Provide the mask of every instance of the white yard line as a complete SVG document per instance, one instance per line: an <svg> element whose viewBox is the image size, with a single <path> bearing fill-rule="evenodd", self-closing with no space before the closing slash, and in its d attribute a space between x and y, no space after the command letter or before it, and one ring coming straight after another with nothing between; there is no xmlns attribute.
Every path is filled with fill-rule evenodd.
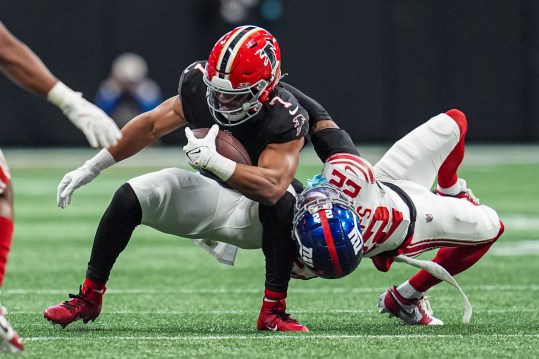
<svg viewBox="0 0 539 359"><path fill-rule="evenodd" d="M488 255L501 256L539 256L539 239L531 239L533 240L512 241L505 243L503 241L495 243L491 249L489 250Z"/></svg>
<svg viewBox="0 0 539 359"><path fill-rule="evenodd" d="M49 149L38 148L18 149L2 148L11 168L74 168L79 166L85 161L96 154L98 150L82 148L63 148ZM499 164L539 164L539 146L535 145L468 145L466 149L466 156L463 164L477 166ZM121 162L118 166L129 167L145 167L160 168L177 166L189 168L180 146L173 146L169 147L153 147L147 148L134 156ZM357 144L360 153L372 163L378 161L389 147L389 145L365 145ZM301 153L301 163L308 165L321 165L321 164L312 147L308 146Z"/></svg>
<svg viewBox="0 0 539 359"><path fill-rule="evenodd" d="M105 310L100 314L111 315L124 315L128 316L133 315L195 315L236 315L240 316L257 314L259 312L258 308L254 308L251 310L195 310L191 309L179 310L157 310L153 311L125 310L116 311L112 310ZM308 310L294 309L294 314L361 314L377 312L377 309L373 307L372 309L340 309ZM534 308L512 308L508 309L504 308L496 309L480 309L474 308L474 314L481 313L492 314L515 313L535 313L538 311ZM8 314L23 315L40 315L44 312L41 310L36 311L14 310L10 309Z"/></svg>
<svg viewBox="0 0 539 359"><path fill-rule="evenodd" d="M120 295L131 294L139 295L172 294L209 294L213 295L218 294L251 294L260 292L259 288L196 288L155 289L141 288L133 288L131 289L107 289L107 295L120 294ZM345 293L349 294L354 293L380 293L386 290L388 287L363 287L359 288L315 288L311 289L305 288L293 288L294 293L311 294L320 294L333 293L331 294ZM530 284L528 285L484 285L466 286L467 291L509 291L513 292L522 291L539 291L539 285ZM1 292L5 295L28 295L65 294L73 291L73 288L69 289L15 289L3 288ZM446 290L441 288L436 288L436 290ZM448 291L453 289L447 286Z"/></svg>
<svg viewBox="0 0 539 359"><path fill-rule="evenodd" d="M501 218L505 225L506 229L513 230L536 230L539 234L539 217L532 216L512 215L502 215Z"/></svg>
<svg viewBox="0 0 539 359"><path fill-rule="evenodd" d="M479 338L522 338L526 337L531 338L538 338L539 334L459 334L424 334L368 335L333 335L304 333L293 335L281 333L270 335L266 333L253 333L253 335L199 335L177 336L98 336L92 335L91 337L71 336L56 336L34 337L27 337L23 338L25 342L57 340L61 341L66 340L70 341L77 340L114 340L137 341L143 340L152 341L189 341L200 340L204 341L211 340L217 341L226 340L242 340L247 339L251 340L255 339L275 341L286 340L330 339L372 339L377 340L400 339L424 339L431 340L434 338L454 338L458 339Z"/></svg>

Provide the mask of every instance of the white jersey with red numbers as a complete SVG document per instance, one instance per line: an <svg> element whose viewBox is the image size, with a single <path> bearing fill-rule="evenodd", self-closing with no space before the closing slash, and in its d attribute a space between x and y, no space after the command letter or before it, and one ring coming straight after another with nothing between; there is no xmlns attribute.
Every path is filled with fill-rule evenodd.
<svg viewBox="0 0 539 359"><path fill-rule="evenodd" d="M442 164L459 141L460 131L454 120L446 114L439 114L415 129L394 144L378 162L373 166L363 158L354 155L343 153L334 154L327 159L322 175L342 190L356 210L361 220L361 226L364 239L364 256L372 259L375 266L382 271L388 271L395 255L402 254L412 258L435 248L472 246L490 242L504 230L496 212L490 207L483 205L477 206L463 199L436 195L430 190ZM410 218L410 209L398 194L383 183L397 186L410 199L416 211L416 218L412 236L406 239ZM296 278L311 278L317 275L301 263L296 263L293 272Z"/></svg>
<svg viewBox="0 0 539 359"><path fill-rule="evenodd" d="M11 177L9 168L2 151L0 149L0 194L2 194L9 183L10 183Z"/></svg>
<svg viewBox="0 0 539 359"><path fill-rule="evenodd" d="M396 192L376 180L373 167L367 160L358 156L344 153L338 153L329 157L324 165L322 175L332 184L342 189L343 194L347 197L360 217L364 243L364 256L369 257L387 251L393 250L399 247L405 239L410 222L410 211L407 205Z"/></svg>
<svg viewBox="0 0 539 359"><path fill-rule="evenodd" d="M493 209L484 205L476 206L466 200L435 195L430 190L440 167L459 140L460 133L457 124L447 114L440 114L413 130L392 146L373 168L365 159L349 154L336 154L330 157L324 167L323 174L333 184L343 189L343 193L349 197L362 221L361 226L363 231L365 257L372 257L385 251L393 251L398 249L400 253L413 257L434 248L471 246L488 242L497 236L501 229L501 223L497 214ZM416 219L413 236L405 239L410 221L410 210L398 194L383 183L390 183L404 192L408 196L416 210Z"/></svg>

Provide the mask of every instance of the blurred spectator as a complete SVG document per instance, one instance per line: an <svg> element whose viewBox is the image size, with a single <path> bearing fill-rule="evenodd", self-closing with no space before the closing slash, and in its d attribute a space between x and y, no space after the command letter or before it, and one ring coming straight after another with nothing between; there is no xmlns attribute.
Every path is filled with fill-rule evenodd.
<svg viewBox="0 0 539 359"><path fill-rule="evenodd" d="M220 9L219 11L222 19L229 23L235 24L239 24L256 20L265 23L277 22L282 19L284 10L282 0L220 0ZM258 17L252 15L252 10L258 11Z"/></svg>
<svg viewBox="0 0 539 359"><path fill-rule="evenodd" d="M139 55L132 53L124 53L116 58L112 64L110 76L101 83L98 90L95 101L97 106L114 119L120 128L138 114L151 110L163 101L159 85L153 80L148 77L148 68L145 60Z"/></svg>

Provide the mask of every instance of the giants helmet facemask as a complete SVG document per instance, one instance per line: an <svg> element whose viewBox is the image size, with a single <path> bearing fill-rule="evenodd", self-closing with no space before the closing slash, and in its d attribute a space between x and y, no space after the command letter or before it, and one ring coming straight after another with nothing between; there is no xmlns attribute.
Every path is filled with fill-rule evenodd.
<svg viewBox="0 0 539 359"><path fill-rule="evenodd" d="M303 262L319 276L328 279L335 279L343 277L354 271L361 261L363 254L363 240L360 225L360 219L354 210L345 199L339 189L328 183L318 183L302 192L299 196L296 204L293 228L293 236L298 244L299 255Z"/></svg>
<svg viewBox="0 0 539 359"><path fill-rule="evenodd" d="M268 32L260 27L252 26L241 26L224 35L214 46L207 61L204 78L204 82L207 86L207 100L210 111L217 123L226 126L236 126L255 116L266 101L278 82L281 76L280 66L281 62L280 48L275 38Z"/></svg>

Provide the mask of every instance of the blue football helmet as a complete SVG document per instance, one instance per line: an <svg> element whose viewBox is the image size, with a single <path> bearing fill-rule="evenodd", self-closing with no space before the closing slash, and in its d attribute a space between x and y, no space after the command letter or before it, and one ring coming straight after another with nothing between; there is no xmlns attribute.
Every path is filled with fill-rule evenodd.
<svg viewBox="0 0 539 359"><path fill-rule="evenodd" d="M361 261L363 254L363 239L360 224L360 220L357 214L338 188L328 183L313 183L298 196L296 204L293 228L293 236L298 243L299 256L307 266L311 268L318 276L328 279L342 278L355 270Z"/></svg>

